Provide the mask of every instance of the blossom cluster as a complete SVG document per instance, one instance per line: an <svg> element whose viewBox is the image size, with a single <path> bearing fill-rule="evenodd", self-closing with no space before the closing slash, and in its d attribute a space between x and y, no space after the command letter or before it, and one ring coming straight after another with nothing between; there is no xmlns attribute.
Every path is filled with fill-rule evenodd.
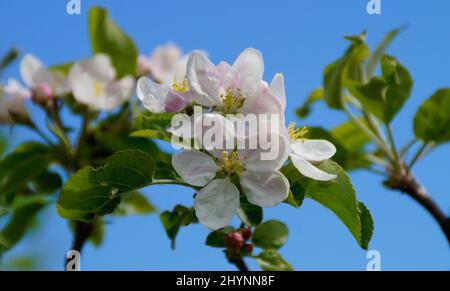
<svg viewBox="0 0 450 291"><path fill-rule="evenodd" d="M324 181L331 180L336 177L319 169L314 164L331 158L336 152L334 145L325 140L310 140L305 137L305 129L296 129L294 124L285 127L286 97L283 74L276 74L270 84L263 80L264 64L261 52L252 48L245 49L232 64L221 62L216 65L209 60L205 53L198 51L191 52L188 57L173 52L171 47L164 55L164 62L157 63L159 68L164 63L168 73L158 79L145 77L139 79L137 85L137 94L144 107L153 113L174 112L186 119L193 130L188 129L187 137L195 140L200 147L186 149L172 156L172 165L181 178L187 183L199 189L195 197L194 208L199 221L210 229L216 230L228 225L238 210L242 198L259 207L271 207L279 204L287 198L290 187L288 179L280 172L281 167L290 159L299 172L308 178ZM276 146L276 154L267 159L262 157L268 148L256 142L256 147L248 147L252 142L261 140L261 135L269 136L270 146ZM248 120L249 116L265 118L253 118L257 123L257 130L246 130L247 123L241 122L244 128L236 129L232 120ZM224 142L205 143L205 138L211 127L215 129L210 137L214 141L220 140ZM202 109L200 117L193 114L193 107ZM172 129L173 134L186 133L185 129ZM277 127L266 117L277 118ZM186 63L183 71L181 64ZM178 60L170 59L177 56ZM153 71L149 66L147 71Z"/></svg>

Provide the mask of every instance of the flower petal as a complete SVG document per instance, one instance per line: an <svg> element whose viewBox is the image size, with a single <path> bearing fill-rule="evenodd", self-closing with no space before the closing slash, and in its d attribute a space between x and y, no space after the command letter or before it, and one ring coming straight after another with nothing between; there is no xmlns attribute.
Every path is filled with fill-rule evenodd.
<svg viewBox="0 0 450 291"><path fill-rule="evenodd" d="M258 114L279 114L280 123L284 125L284 108L279 99L270 93L269 89L261 86L255 94L246 98L240 112L244 114L251 114L249 113Z"/></svg>
<svg viewBox="0 0 450 291"><path fill-rule="evenodd" d="M220 97L221 93L220 78L218 70L210 60L200 51L195 51L190 54L188 61L186 77L187 77L189 89L193 91L196 95L196 102L205 106L214 106L222 103Z"/></svg>
<svg viewBox="0 0 450 291"><path fill-rule="evenodd" d="M218 170L218 167L211 157L204 153L197 151L184 151L174 155L172 158L172 165L181 178L188 183L195 186L204 186L214 178Z"/></svg>
<svg viewBox="0 0 450 291"><path fill-rule="evenodd" d="M239 206L239 192L235 185L227 178L225 179L215 179L205 187L198 192L195 198L194 206L196 213L196 215L201 223L212 230L216 230L224 227L228 225L235 214Z"/></svg>
<svg viewBox="0 0 450 291"><path fill-rule="evenodd" d="M335 176L337 175L330 174L323 171L319 169L301 157L298 156L294 154L291 154L291 159L293 163L293 164L301 174L312 179L322 181L327 181L332 180L337 177Z"/></svg>
<svg viewBox="0 0 450 291"><path fill-rule="evenodd" d="M283 74L279 73L277 73L274 77L272 81L269 89L269 93L277 98L281 105L282 111L283 112L285 111L286 105L286 98L285 91L284 78Z"/></svg>
<svg viewBox="0 0 450 291"><path fill-rule="evenodd" d="M283 202L287 198L289 191L289 183L286 177L277 171L269 173L256 173L249 171L245 171L240 177L240 183L247 198L250 203L263 207L271 207Z"/></svg>
<svg viewBox="0 0 450 291"><path fill-rule="evenodd" d="M244 96L251 96L257 91L262 79L264 71L264 63L263 58L261 52L255 49L251 48L247 48L240 54L232 66L232 69L234 77L234 85L232 89L235 91L239 88Z"/></svg>
<svg viewBox="0 0 450 291"><path fill-rule="evenodd" d="M94 80L90 76L89 74L80 72L82 73L73 74L70 81L71 88L75 99L82 104L89 105L96 100Z"/></svg>
<svg viewBox="0 0 450 291"><path fill-rule="evenodd" d="M170 88L166 85L162 84L158 84L145 77L143 77L138 80L137 87L137 95L143 104L146 109L154 113L158 113L165 112L165 106L166 98L169 92L170 92Z"/></svg>
<svg viewBox="0 0 450 291"><path fill-rule="evenodd" d="M20 65L20 71L22 78L26 85L30 87L34 87L39 84L46 83L53 88L54 82L53 77L49 71L45 67L40 60L31 54L27 54L23 59Z"/></svg>
<svg viewBox="0 0 450 291"><path fill-rule="evenodd" d="M95 79L99 81L105 82L109 82L115 79L116 75L116 72L113 66L110 58L108 55L100 53L101 54L96 54L93 58L86 60L79 63L80 66L83 71L88 73Z"/></svg>
<svg viewBox="0 0 450 291"><path fill-rule="evenodd" d="M319 162L327 160L331 158L336 153L336 149L334 145L330 142L325 140L312 140L307 139L303 140L299 140L292 144L292 149L295 154L309 161L315 162Z"/></svg>

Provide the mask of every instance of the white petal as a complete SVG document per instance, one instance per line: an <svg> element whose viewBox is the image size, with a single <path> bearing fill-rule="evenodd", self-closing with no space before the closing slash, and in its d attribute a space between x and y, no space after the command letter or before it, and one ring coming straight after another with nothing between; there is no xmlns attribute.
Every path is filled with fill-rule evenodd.
<svg viewBox="0 0 450 291"><path fill-rule="evenodd" d="M219 73L213 63L200 51L194 51L189 57L187 67L187 71L186 75L188 82L189 89L196 93L196 102L205 106L213 106L221 104L220 94L221 96L220 78Z"/></svg>
<svg viewBox="0 0 450 291"><path fill-rule="evenodd" d="M269 173L254 173L246 170L240 178L240 183L247 198L250 203L263 207L271 207L277 205L282 202L287 198L289 191L289 183L286 177L277 171Z"/></svg>
<svg viewBox="0 0 450 291"><path fill-rule="evenodd" d="M116 76L116 72L112 64L111 60L109 56L105 54L96 54L92 59L85 60L80 63L81 68L86 72L90 74L93 78L104 82L108 82L114 80Z"/></svg>
<svg viewBox="0 0 450 291"><path fill-rule="evenodd" d="M71 82L71 87L75 100L81 103L86 105L90 105L94 102L96 98L95 93L95 88L94 81L89 74L85 73L79 73L72 75Z"/></svg>
<svg viewBox="0 0 450 291"><path fill-rule="evenodd" d="M268 114L278 114L281 124L284 124L284 108L279 99L270 93L268 88L260 88L254 95L246 98L242 108L241 108L240 112L244 114L250 114L248 113L259 114L263 113Z"/></svg>
<svg viewBox="0 0 450 291"><path fill-rule="evenodd" d="M37 85L42 83L46 83L53 88L54 84L54 81L52 76L39 59L32 55L28 53L23 59L20 65L20 72L23 80L29 87L33 87Z"/></svg>
<svg viewBox="0 0 450 291"><path fill-rule="evenodd" d="M292 149L295 154L309 161L314 162L319 162L327 160L331 158L336 153L336 149L334 145L330 142L325 140L312 140L307 139L303 140L299 140L292 144Z"/></svg>
<svg viewBox="0 0 450 291"><path fill-rule="evenodd" d="M157 113L165 112L165 103L167 96L171 89L166 85L162 84L158 84L145 77L143 77L138 80L137 89L137 95L143 104L146 109L152 112Z"/></svg>
<svg viewBox="0 0 450 291"><path fill-rule="evenodd" d="M251 48L247 48L241 53L234 63L232 67L234 78L234 89L240 89L244 96L249 96L254 94L257 90L259 86L263 76L264 70L264 63L263 58L261 52L255 49Z"/></svg>
<svg viewBox="0 0 450 291"><path fill-rule="evenodd" d="M7 85L3 87L3 92L7 95L8 95L12 98L19 98L23 99L27 98L31 96L31 92L26 88L21 85L17 80L13 79L8 79L8 81Z"/></svg>
<svg viewBox="0 0 450 291"><path fill-rule="evenodd" d="M218 179L214 180L196 194L194 208L195 206L196 215L201 223L212 230L216 230L224 227L228 225L235 214L239 206L239 192L235 185L234 186L228 178L226 179Z"/></svg>
<svg viewBox="0 0 450 291"><path fill-rule="evenodd" d="M214 153L217 149L220 152L225 149L234 149L234 140L235 136L234 131L234 124L229 120L223 116L219 114L215 113L205 113L194 120L194 131L195 137L200 145L207 150Z"/></svg>
<svg viewBox="0 0 450 291"><path fill-rule="evenodd" d="M298 170L301 174L312 179L322 181L327 181L332 180L337 177L336 176L332 174L327 173L319 169L301 157L298 156L294 154L291 154L291 159L293 163L293 164Z"/></svg>
<svg viewBox="0 0 450 291"><path fill-rule="evenodd" d="M271 83L269 90L270 94L276 97L280 103L282 108L283 113L284 112L286 107L286 96L285 91L284 78L283 74L279 73L277 73L274 77Z"/></svg>
<svg viewBox="0 0 450 291"><path fill-rule="evenodd" d="M204 153L197 151L185 151L174 155L172 158L172 165L181 178L188 183L195 186L204 186L214 178L218 170L218 167L211 157Z"/></svg>
<svg viewBox="0 0 450 291"><path fill-rule="evenodd" d="M288 158L291 151L289 138L283 133L276 129L263 130L263 128L259 128L258 135L252 135L247 138L245 149L239 149L239 155L245 162L245 168L250 171L255 172L271 172L280 169L281 167ZM257 140L258 143L255 149L250 140Z"/></svg>

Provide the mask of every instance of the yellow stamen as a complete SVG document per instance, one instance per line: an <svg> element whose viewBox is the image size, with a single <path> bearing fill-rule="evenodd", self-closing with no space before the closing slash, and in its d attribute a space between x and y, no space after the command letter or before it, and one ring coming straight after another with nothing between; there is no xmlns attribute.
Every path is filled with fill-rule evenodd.
<svg viewBox="0 0 450 291"><path fill-rule="evenodd" d="M295 123L293 122L291 122L288 127L288 130L291 141L293 142L300 139L304 139L305 134L306 135L308 131L306 127L300 128L295 129Z"/></svg>
<svg viewBox="0 0 450 291"><path fill-rule="evenodd" d="M223 102L223 106L219 109L225 114L233 114L244 105L245 97L241 94L239 89L238 88L237 93L235 93L229 88L228 90L227 88L225 95L222 95L221 98Z"/></svg>
<svg viewBox="0 0 450 291"><path fill-rule="evenodd" d="M97 97L104 96L105 94L105 88L104 84L103 84L100 82L94 80L94 84L95 96Z"/></svg>
<svg viewBox="0 0 450 291"><path fill-rule="evenodd" d="M189 91L187 81L187 79L185 79L181 82L177 82L176 77L174 77L172 86L172 90L175 92L180 92L182 93L187 92Z"/></svg>
<svg viewBox="0 0 450 291"><path fill-rule="evenodd" d="M237 151L233 151L230 155L227 151L223 151L221 155L221 167L223 171L224 171L226 175L231 176L235 174L240 174L245 170L244 163L240 160L239 155Z"/></svg>

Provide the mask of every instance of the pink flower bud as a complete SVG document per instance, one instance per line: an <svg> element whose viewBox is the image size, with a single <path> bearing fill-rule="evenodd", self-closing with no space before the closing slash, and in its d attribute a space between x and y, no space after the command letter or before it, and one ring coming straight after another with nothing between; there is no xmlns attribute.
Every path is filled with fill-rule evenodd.
<svg viewBox="0 0 450 291"><path fill-rule="evenodd" d="M244 245L244 241L245 241L241 233L239 232L229 232L225 237L224 242L227 249L234 250L241 250Z"/></svg>
<svg viewBox="0 0 450 291"><path fill-rule="evenodd" d="M242 227L244 228L240 228L242 229L240 230L244 239L247 240L252 236L252 231L251 227L246 227L248 228Z"/></svg>
<svg viewBox="0 0 450 291"><path fill-rule="evenodd" d="M46 83L40 83L34 88L33 93L33 98L36 100L40 101L49 100L54 98L53 91L50 85Z"/></svg>

